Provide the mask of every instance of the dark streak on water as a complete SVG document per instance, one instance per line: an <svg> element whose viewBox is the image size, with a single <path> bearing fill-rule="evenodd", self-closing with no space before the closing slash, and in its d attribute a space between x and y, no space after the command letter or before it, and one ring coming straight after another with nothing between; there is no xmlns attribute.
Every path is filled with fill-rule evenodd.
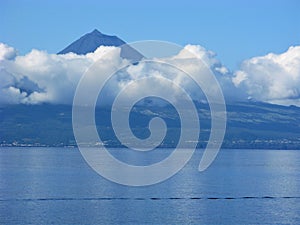
<svg viewBox="0 0 300 225"><path fill-rule="evenodd" d="M244 196L242 197L200 197L180 198L175 198L171 197L167 198L160 198L156 197L146 198L106 198L107 197L99 198L40 198L32 199L34 198L20 199L0 199L0 202L11 201L92 201L121 200L226 200L247 199L300 199L300 197L296 196L283 196L285 197L279 196Z"/></svg>

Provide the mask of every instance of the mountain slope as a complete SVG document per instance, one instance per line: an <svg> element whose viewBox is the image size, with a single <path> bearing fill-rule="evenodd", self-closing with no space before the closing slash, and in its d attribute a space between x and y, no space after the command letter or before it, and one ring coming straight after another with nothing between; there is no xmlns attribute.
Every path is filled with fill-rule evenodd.
<svg viewBox="0 0 300 225"><path fill-rule="evenodd" d="M132 60L139 60L144 57L139 53L139 52L127 45L126 46L126 42L116 36L112 36L108 35L102 33L96 29L95 30L91 32L86 34L77 40L72 43L64 49L57 54L64 54L72 52L77 54L80 55L84 55L88 53L94 52L99 46L110 46L121 47L121 57L126 58Z"/></svg>
<svg viewBox="0 0 300 225"><path fill-rule="evenodd" d="M263 103L244 102L227 105L227 130L223 144L223 148L233 148L280 149L300 149L300 108L296 107L287 107ZM72 146L76 145L72 128L72 106L62 105L53 105L46 104L42 105L12 105L4 107L0 107L0 146L20 146L24 145L47 146ZM161 147L174 147L180 133L180 124L178 115L172 107L160 107L156 106L150 107L141 106L133 109L130 121L131 127L135 135L141 138L145 138L149 135L148 124L150 119L156 114L167 122L168 132L164 141ZM110 110L107 108L96 108L96 122L99 134L104 142L108 147L123 147L117 139L112 128L110 120ZM198 147L203 148L208 140L210 125L210 119L209 106L201 103L195 103L200 119L201 133Z"/></svg>

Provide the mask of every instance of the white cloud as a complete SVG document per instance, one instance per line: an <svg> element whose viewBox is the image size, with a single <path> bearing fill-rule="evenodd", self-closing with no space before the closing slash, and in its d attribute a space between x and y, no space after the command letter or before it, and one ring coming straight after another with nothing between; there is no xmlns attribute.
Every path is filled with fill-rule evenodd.
<svg viewBox="0 0 300 225"><path fill-rule="evenodd" d="M178 71L175 67L183 68L187 72L196 72L200 76L203 69L198 60L201 59L214 73L222 89L227 101L244 100L250 97L260 101L287 105L294 104L300 106L300 47L291 47L283 54L269 54L265 56L255 57L244 61L239 70L233 73L216 58L216 54L200 46L188 45L175 56L163 60L175 66L174 68L157 64L152 66L144 63L129 66L112 78L103 92L105 101L110 102L122 88L135 79L151 75L156 77L156 83L151 85L141 82L139 86L135 87L135 92L142 93L152 88L157 88L163 85L162 77L170 78L175 84L185 88L192 98L202 101L203 96L198 87L182 72ZM95 52L84 55L78 55L70 53L64 55L48 54L47 52L34 49L26 55L18 55L15 49L4 44L0 43L0 104L6 103L15 104L20 103L33 104L42 103L71 104L78 82L86 70L97 61L100 61L101 66L109 72L113 68L118 68L127 62L120 57L120 48L114 47L99 47ZM176 90L169 92L163 86L161 90L167 94L173 93L176 99ZM101 76L95 73L95 78L91 77L90 82L94 82L96 76ZM90 90L86 90L88 96Z"/></svg>
<svg viewBox="0 0 300 225"><path fill-rule="evenodd" d="M3 43L0 43L0 62L1 60L5 60L8 59L6 60L14 59L16 56L17 55L17 51L13 48Z"/></svg>
<svg viewBox="0 0 300 225"><path fill-rule="evenodd" d="M47 52L34 49L29 53L23 56L16 56L16 51L12 48L6 45L2 44L0 55L3 55L3 59L0 63L0 80L1 84L0 89L1 96L0 103L24 103L28 104L45 103L52 103L71 104L77 84L84 73L93 63L99 60L101 65L105 68L117 68L127 61L120 57L120 49L115 47L99 47L95 52L84 55L78 55L70 53L64 55L48 54ZM130 66L124 71L111 79L109 85L104 91L106 97L105 101L109 101L125 86L132 80L153 74L156 78L156 88L163 84L162 77L166 77L173 80L178 86L184 86L187 90L194 98L199 99L199 88L194 85L191 80L187 79L185 74L173 68L167 67L160 65L146 65L145 63ZM197 62L196 58L201 59L209 67L215 70L217 76L228 85L226 74L228 75L228 70L215 58L215 54L200 46L188 45L177 55L167 59L167 61L184 69L188 72L192 70L201 73L201 69ZM142 92L154 87L142 82L140 86L135 88L135 92ZM174 98L176 98L176 91L174 88L173 92L165 92L174 94ZM166 88L161 88L162 92L166 91ZM94 82L92 76L90 82ZM94 75L99 77L99 74Z"/></svg>
<svg viewBox="0 0 300 225"><path fill-rule="evenodd" d="M34 49L26 55L17 55L17 51L12 47L0 42L0 104L7 103L13 104L22 103L28 104L45 103L71 104L78 82L86 70L95 62L100 60L103 68L118 68L126 62L120 55L120 49L116 47L99 47L95 52L84 55L78 55L70 53L64 55L48 54L47 52ZM238 71L233 73L224 66L216 57L215 53L197 45L188 45L176 55L163 60L173 65L182 68L187 72L195 72L201 76L202 67L197 64L199 58L213 71L220 85L227 100L242 100L248 97L261 101L286 105L294 104L300 106L300 46L292 47L282 54L270 54L245 60ZM150 75L155 76L158 81L165 77L169 78L176 84L186 89L192 98L200 100L203 96L199 89L184 73L172 68L157 64L152 66L145 63L141 63L127 67L112 78L103 92L105 96L105 101L110 102L122 88L135 79ZM142 93L148 89L154 87L142 81L131 93L133 98L135 92ZM168 95L172 94L174 98L178 98L175 86L168 90L161 81L162 93Z"/></svg>
<svg viewBox="0 0 300 225"><path fill-rule="evenodd" d="M229 70L216 58L216 54L214 52L207 50L203 47L198 45L187 45L176 55L167 58L157 59L170 65L162 64L148 65L145 63L140 63L134 66L130 66L127 70L130 77L129 81L135 79L148 75L155 76L157 81L157 85L145 85L141 86L135 91L140 92L148 91L148 89L153 89L157 87L161 87L161 92L166 94L169 93L163 86L163 78L167 78L173 81L177 85L185 89L190 96L195 100L204 101L204 96L201 90L191 78L186 74L184 72L195 74L199 74L202 78L204 86L209 86L211 81L210 79L206 80L204 74L207 71L203 68L210 68L220 84L224 94L227 99L231 99L240 100L242 95L233 94L234 92L239 91L233 84L231 80L232 76ZM179 102L180 100L179 91L173 86L172 94ZM120 84L123 86L127 84L126 82ZM199 64L199 58L202 63Z"/></svg>
<svg viewBox="0 0 300 225"><path fill-rule="evenodd" d="M244 61L241 66L240 70L236 72L232 82L237 86L245 90L249 96L259 101L262 101L279 104L288 105L292 104L300 106L300 45L295 47L291 47L285 52L281 54L275 54L271 53L264 56L256 57Z"/></svg>
<svg viewBox="0 0 300 225"><path fill-rule="evenodd" d="M218 72L219 72L224 75L229 73L229 71L226 67L222 66L221 67L217 67L214 69Z"/></svg>
<svg viewBox="0 0 300 225"><path fill-rule="evenodd" d="M224 95L225 99L228 101L233 101L242 100L246 99L244 92L238 88L235 87L232 81L232 75L231 71L227 68L216 58L216 54L213 52L205 49L204 47L196 45L187 45L178 55L171 59L171 63L175 65L180 65L181 68L184 68L185 71L199 74L201 77L202 70L201 66L197 65L199 64L197 59L200 59L206 66L210 68L219 83ZM209 81L204 81L205 84L209 86Z"/></svg>
<svg viewBox="0 0 300 225"><path fill-rule="evenodd" d="M119 50L113 47L99 47L94 53L90 53L86 55L78 55L71 53L63 55L49 54L46 52L33 49L31 52L23 56L16 56L12 57L13 48L3 44L0 50L0 56L4 56L0 63L0 103L25 103L29 104L44 103L52 103L71 104L77 84L85 71L96 61L105 55L107 51L115 50L119 53ZM113 60L118 62L119 58L115 56ZM110 66L110 64L106 64L105 65Z"/></svg>

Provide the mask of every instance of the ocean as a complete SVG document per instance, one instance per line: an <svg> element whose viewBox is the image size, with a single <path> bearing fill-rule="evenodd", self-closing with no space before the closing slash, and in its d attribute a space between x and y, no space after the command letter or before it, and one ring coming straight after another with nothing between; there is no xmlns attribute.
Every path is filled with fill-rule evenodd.
<svg viewBox="0 0 300 225"><path fill-rule="evenodd" d="M213 164L204 172L198 172L198 165L202 154L202 150L197 150L190 161L181 171L171 178L159 184L143 187L131 187L113 183L105 179L92 170L82 157L77 148L63 148L1 147L0 152L0 224L300 224L300 151L286 150L238 150L222 149ZM152 157L160 159L166 155L170 149L156 149ZM112 154L121 157L125 156L126 149L111 149Z"/></svg>

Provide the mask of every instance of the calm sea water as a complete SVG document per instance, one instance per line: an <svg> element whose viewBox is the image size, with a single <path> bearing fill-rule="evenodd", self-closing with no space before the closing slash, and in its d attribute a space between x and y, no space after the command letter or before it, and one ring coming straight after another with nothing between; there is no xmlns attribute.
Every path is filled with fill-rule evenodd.
<svg viewBox="0 0 300 225"><path fill-rule="evenodd" d="M275 224L300 224L300 151L256 150L222 150L210 168L200 174L197 169L202 152L198 150L185 168L172 178L162 183L147 187L130 187L114 184L95 173L85 162L77 149L57 148L0 148L0 224ZM164 149L158 149L156 154L158 158L166 154ZM122 155L124 151L113 149L113 155Z"/></svg>

